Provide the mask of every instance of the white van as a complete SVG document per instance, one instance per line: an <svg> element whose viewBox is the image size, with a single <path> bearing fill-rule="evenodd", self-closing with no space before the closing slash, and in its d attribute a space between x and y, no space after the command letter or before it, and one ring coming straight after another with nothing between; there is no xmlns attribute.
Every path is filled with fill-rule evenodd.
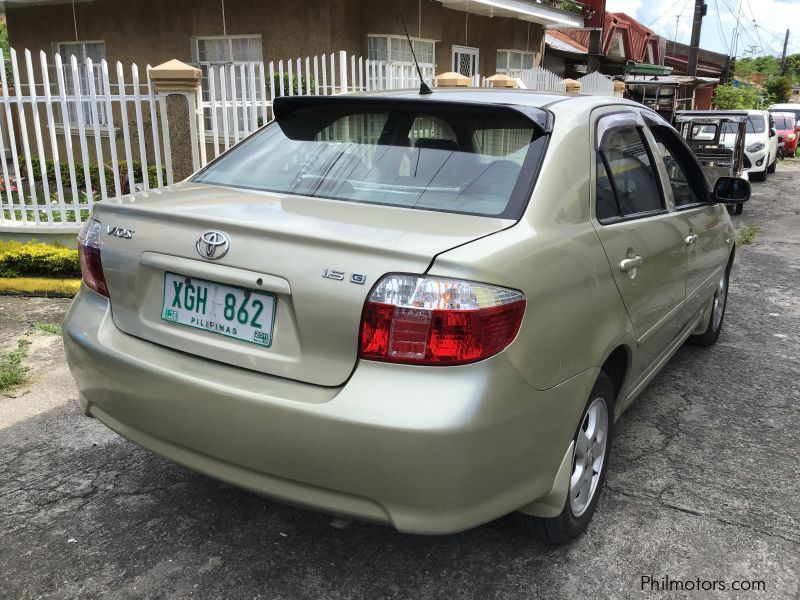
<svg viewBox="0 0 800 600"><path fill-rule="evenodd" d="M784 103L780 103L771 105L767 110L770 112L793 113L795 118L795 129L800 131L800 104Z"/></svg>
<svg viewBox="0 0 800 600"><path fill-rule="evenodd" d="M750 179L754 181L766 181L767 174L775 171L777 160L778 137L774 127L774 121L770 112L761 110L748 110L748 115L745 139L745 154L751 165L747 169ZM735 132L732 128L733 124L729 123L720 141L727 147L732 148L736 137Z"/></svg>

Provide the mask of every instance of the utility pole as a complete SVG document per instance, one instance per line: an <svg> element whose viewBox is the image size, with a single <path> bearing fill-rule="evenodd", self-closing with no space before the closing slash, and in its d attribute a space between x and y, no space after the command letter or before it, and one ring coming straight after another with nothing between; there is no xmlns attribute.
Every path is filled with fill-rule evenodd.
<svg viewBox="0 0 800 600"><path fill-rule="evenodd" d="M733 58L736 58L738 42L739 26L742 9L742 0L740 0L739 5L735 27L732 34L731 43Z"/></svg>
<svg viewBox="0 0 800 600"><path fill-rule="evenodd" d="M781 60L780 69L781 77L785 74L786 67L786 63L787 49L790 30L787 28L784 42L782 56Z"/></svg>
<svg viewBox="0 0 800 600"><path fill-rule="evenodd" d="M705 16L707 7L704 0L695 0L694 14L687 70L687 75L694 77L697 72L697 68L699 48L703 16Z"/></svg>
<svg viewBox="0 0 800 600"><path fill-rule="evenodd" d="M682 15L675 15L676 21L675 34L673 38L673 42L677 42L678 31L679 27L679 21Z"/></svg>

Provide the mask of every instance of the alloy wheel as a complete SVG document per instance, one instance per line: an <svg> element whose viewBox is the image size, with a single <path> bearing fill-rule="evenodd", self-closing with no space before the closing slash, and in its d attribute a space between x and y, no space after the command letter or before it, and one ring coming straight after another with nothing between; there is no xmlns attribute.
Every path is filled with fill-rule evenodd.
<svg viewBox="0 0 800 600"><path fill-rule="evenodd" d="M571 513L576 517L580 517L589 507L597 491L603 470L609 429L609 418L607 404L603 398L598 397L588 406L578 432L573 458L573 468L570 480L569 500Z"/></svg>

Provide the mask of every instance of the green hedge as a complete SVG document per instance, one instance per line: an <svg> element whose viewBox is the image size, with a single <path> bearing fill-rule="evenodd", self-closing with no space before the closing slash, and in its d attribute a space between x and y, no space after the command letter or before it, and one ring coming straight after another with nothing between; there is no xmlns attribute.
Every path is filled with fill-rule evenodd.
<svg viewBox="0 0 800 600"><path fill-rule="evenodd" d="M77 250L39 243L0 242L0 277L48 276L53 277L79 277L81 272Z"/></svg>
<svg viewBox="0 0 800 600"><path fill-rule="evenodd" d="M100 168L98 164L89 164L89 171L91 188L94 192L99 194L100 187ZM70 174L68 162L63 162L58 163L64 190L70 190ZM75 178L78 189L87 189L83 164L75 163ZM130 193L130 186L123 183L125 177L128 173L128 166L126 161L119 161L119 175L123 193ZM158 187L158 168L154 166L148 166L148 180L150 187ZM53 160L45 160L48 182L55 182L56 174L56 166ZM41 164L38 158L31 158L31 166L35 180L42 180ZM110 165L106 165L104 170L106 185L109 190L114 190L114 176ZM131 171L136 182L142 182L142 164L138 161L133 161ZM23 175L27 175L27 163L21 156L20 161L20 171ZM166 169L162 166L162 182L166 185Z"/></svg>

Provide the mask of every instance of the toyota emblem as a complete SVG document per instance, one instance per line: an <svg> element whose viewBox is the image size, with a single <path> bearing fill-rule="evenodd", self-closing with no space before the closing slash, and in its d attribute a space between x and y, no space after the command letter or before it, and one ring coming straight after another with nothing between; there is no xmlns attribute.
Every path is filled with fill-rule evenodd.
<svg viewBox="0 0 800 600"><path fill-rule="evenodd" d="M214 230L210 230L201 234L196 243L196 249L199 255L204 258L210 260L217 260L225 256L229 250L230 246L229 240L226 234Z"/></svg>

